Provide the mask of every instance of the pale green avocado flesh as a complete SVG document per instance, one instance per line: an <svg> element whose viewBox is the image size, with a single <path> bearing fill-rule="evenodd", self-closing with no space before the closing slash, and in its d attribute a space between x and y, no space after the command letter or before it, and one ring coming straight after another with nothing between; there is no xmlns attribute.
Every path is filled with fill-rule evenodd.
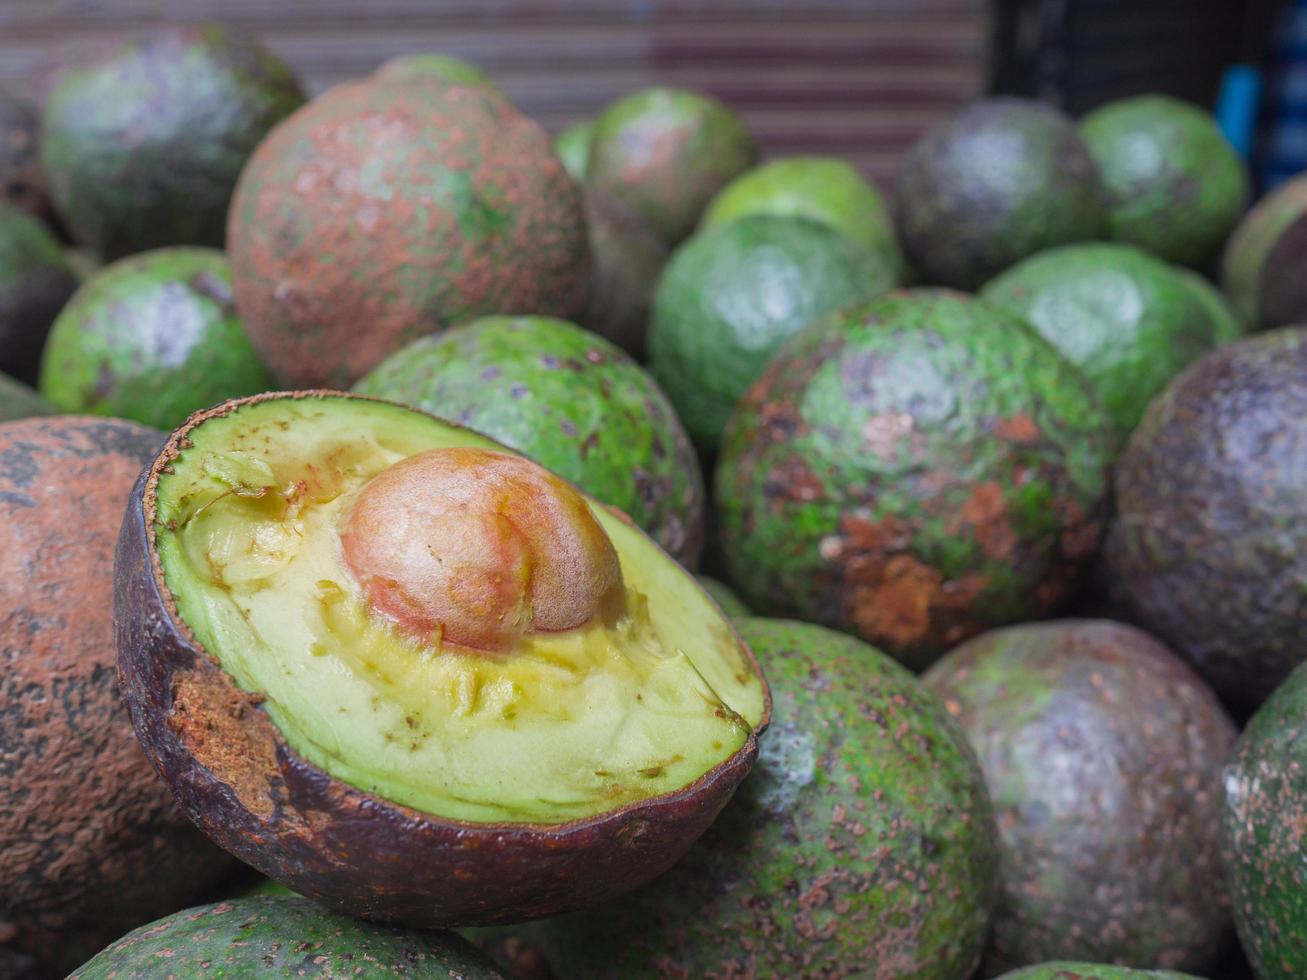
<svg viewBox="0 0 1307 980"><path fill-rule="evenodd" d="M360 490L393 462L420 452L456 447L504 448L482 436L395 405L337 395L246 402L193 428L178 458L158 477L153 532L163 575L183 623L241 688L264 695L263 707L295 752L342 781L393 802L456 821L554 824L597 815L686 786L740 750L764 714L764 685L738 638L692 577L642 535L592 499L586 502L618 552L626 600L620 615L569 631L530 634L516 650L488 654L417 638L368 608L342 557L339 530Z"/></svg>

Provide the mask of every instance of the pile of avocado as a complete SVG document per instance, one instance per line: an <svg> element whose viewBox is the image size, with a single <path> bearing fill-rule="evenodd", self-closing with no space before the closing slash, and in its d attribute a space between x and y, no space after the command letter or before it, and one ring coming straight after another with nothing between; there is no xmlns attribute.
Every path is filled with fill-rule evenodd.
<svg viewBox="0 0 1307 980"><path fill-rule="evenodd" d="M310 99L284 61L240 32L204 23L146 33L67 73L42 106L0 92L0 882L0 977L393 976L534 979L735 977L1085 980L1307 977L1307 296L1296 232L1307 227L1307 173L1250 206L1249 172L1206 110L1158 94L1122 99L1076 120L1036 100L993 96L959 108L922 135L884 188L834 156L763 157L748 118L709 94L659 86L630 92L554 136L514 106L514 84L441 52L409 52Z"/></svg>

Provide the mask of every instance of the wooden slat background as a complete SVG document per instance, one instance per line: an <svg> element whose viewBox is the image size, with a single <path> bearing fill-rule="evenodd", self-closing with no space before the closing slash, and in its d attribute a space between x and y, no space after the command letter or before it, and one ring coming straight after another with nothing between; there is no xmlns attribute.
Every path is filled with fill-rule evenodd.
<svg viewBox="0 0 1307 980"><path fill-rule="evenodd" d="M610 99L654 82L698 88L716 94L742 111L768 154L814 152L843 154L872 177L887 179L903 149L942 114L983 92L988 74L989 12L982 0L506 0L0 0L0 85L39 98L63 65L76 64L140 26L209 17L245 27L297 67L313 92L368 71L391 55L433 49L472 60L490 72L515 101L552 131L594 113Z"/></svg>

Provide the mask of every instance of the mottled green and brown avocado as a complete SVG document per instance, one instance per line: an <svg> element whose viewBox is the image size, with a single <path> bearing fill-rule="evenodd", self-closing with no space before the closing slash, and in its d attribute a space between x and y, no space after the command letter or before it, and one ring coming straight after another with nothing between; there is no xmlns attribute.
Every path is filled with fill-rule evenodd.
<svg viewBox="0 0 1307 980"><path fill-rule="evenodd" d="M594 260L594 282L589 302L577 318L579 323L610 340L639 360L645 358L652 298L660 275L668 260L669 250L662 238L637 214L602 192L587 190L585 196L590 247Z"/></svg>
<svg viewBox="0 0 1307 980"><path fill-rule="evenodd" d="M715 482L723 550L731 580L754 610L788 613L858 634L916 668L957 643L989 627L1048 614L1067 598L1098 549L1105 510L1108 422L1082 377L1043 339L1011 316L958 293L940 290L897 291L818 322L788 341L742 401L727 431Z"/></svg>
<svg viewBox="0 0 1307 980"><path fill-rule="evenodd" d="M401 85L370 81L340 84L279 125L257 149L242 175L232 204L228 238L238 307L257 349L278 379L286 385L350 384L404 344L455 323L493 313L573 316L584 306L590 290L591 262L581 193L558 159L545 132L489 88L446 84L416 77Z"/></svg>
<svg viewBox="0 0 1307 980"><path fill-rule="evenodd" d="M120 699L115 673L111 598L114 541L134 479L164 439L160 433L120 420L52 416L0 424L0 675L0 943L0 977L17 978L60 976L123 932L192 901L231 865L230 858L203 840L183 814L139 747Z"/></svg>
<svg viewBox="0 0 1307 980"><path fill-rule="evenodd" d="M231 28L207 24L159 29L130 41L105 59L67 73L46 103L42 124L41 159L57 211L75 238L110 260L144 250L180 243L222 247L229 200L246 159L271 128L305 101L302 89L289 67L248 36Z"/></svg>
<svg viewBox="0 0 1307 980"><path fill-rule="evenodd" d="M1307 454L1307 328L1290 328L1249 337L1209 353L1174 380L1152 404L1119 461L1115 476L1116 518L1105 549L1106 581L1131 618L1186 656L1225 698L1252 706L1264 699L1307 655L1303 581L1307 581L1307 505L1302 492L1302 460Z"/></svg>
<svg viewBox="0 0 1307 980"><path fill-rule="evenodd" d="M235 310L229 262L220 250L176 246L124 258L95 273L72 298L54 323L45 349L40 380L42 394L64 412L118 416L169 431L193 412L230 398L262 392L274 385L255 352Z"/></svg>
<svg viewBox="0 0 1307 980"><path fill-rule="evenodd" d="M816 319L897 286L898 268L827 226L803 217L762 214L749 216L696 234L677 249L657 285L649 333L650 369L676 407L698 447L709 452L717 450L732 411L783 342Z"/></svg>
<svg viewBox="0 0 1307 980"><path fill-rule="evenodd" d="M909 262L923 283L972 290L1017 261L1049 247L1100 238L1107 228L1104 194L1094 162L1070 119L1053 107L1027 99L998 97L979 100L933 128L904 156L896 180L896 223Z"/></svg>
<svg viewBox="0 0 1307 980"><path fill-rule="evenodd" d="M1213 966L1228 936L1230 916L1220 860L1221 768L1237 731L1214 694L1177 655L1139 629L1106 620L1067 620L997 629L966 642L932 667L923 678L967 733L980 759L1000 828L1002 885L987 962L996 971L1053 959L1092 959L1134 966L1203 971Z"/></svg>
<svg viewBox="0 0 1307 980"><path fill-rule="evenodd" d="M1133 243L1169 261L1199 267L1215 258L1248 203L1251 185L1247 167L1207 110L1170 96L1142 95L1111 102L1085 116L1079 123L1079 132L1097 166L1106 194L1110 238Z"/></svg>
<svg viewBox="0 0 1307 980"><path fill-rule="evenodd" d="M1171 265L1131 245L1120 243L1084 243L1048 250L1022 261L986 284L979 297L1028 322L1086 376L1111 419L1117 447L1123 446L1154 396L1187 365L1217 345L1228 325L1217 323L1205 298Z"/></svg>
<svg viewBox="0 0 1307 980"><path fill-rule="evenodd" d="M1225 803L1222 848L1240 942L1258 978L1292 978L1307 975L1307 868L1302 857L1307 848L1307 667L1299 667L1280 685L1247 724L1225 769Z"/></svg>
<svg viewBox="0 0 1307 980"><path fill-rule="evenodd" d="M355 392L400 402L469 427L523 453L628 515L666 550L689 567L697 563L703 542L704 487L695 453L671 403L650 376L620 350L602 338L565 321L534 317L489 317L420 340L393 355L354 385Z"/></svg>
<svg viewBox="0 0 1307 980"><path fill-rule="evenodd" d="M692 232L705 206L724 185L756 163L757 149L743 121L721 102L701 93L656 86L629 94L608 106L594 121L585 176L588 186L608 194L643 217L672 246Z"/></svg>
<svg viewBox="0 0 1307 980"><path fill-rule="evenodd" d="M1054 961L1026 967L1003 974L998 980L1202 980L1194 975L1167 970L1138 969L1120 966L1085 962L1065 961Z"/></svg>
<svg viewBox="0 0 1307 980"><path fill-rule="evenodd" d="M7 375L0 373L0 423L33 416L54 414L56 410L37 391Z"/></svg>
<svg viewBox="0 0 1307 980"><path fill-rule="evenodd" d="M38 219L17 208L0 203L0 370L28 383L36 381L42 351L52 323L78 285L76 277L66 261L60 243Z"/></svg>
<svg viewBox="0 0 1307 980"><path fill-rule="evenodd" d="M123 936L71 974L69 980L151 980L209 976L236 977L405 977L460 980L503 980L493 963L466 941L452 933L409 931L376 925L333 912L304 898L263 896L221 902L177 912Z"/></svg>
<svg viewBox="0 0 1307 980"><path fill-rule="evenodd" d="M433 52L418 52L393 57L384 62L374 73L373 78L385 81L404 81L415 78L431 78L451 84L484 86L498 92L500 91L487 74L472 63L449 55Z"/></svg>
<svg viewBox="0 0 1307 980"><path fill-rule="evenodd" d="M663 978L776 976L818 978L873 976L958 980L972 974L984 946L996 881L995 829L982 777L964 735L934 696L889 657L853 638L808 624L749 618L738 623L741 633L763 664L773 690L774 716L755 769L717 821L681 862L659 880L615 902L545 924L536 932L554 969L563 977Z"/></svg>
<svg viewBox="0 0 1307 980"><path fill-rule="evenodd" d="M1307 174L1303 174L1275 189L1250 210L1230 236L1222 258L1221 281L1223 288L1243 318L1255 329L1265 329L1307 322L1307 278L1299 274L1307 248Z"/></svg>
<svg viewBox="0 0 1307 980"><path fill-rule="evenodd" d="M33 106L0 88L0 202L19 208L36 217L48 222L52 217L45 176L40 164L39 143L39 114Z"/></svg>

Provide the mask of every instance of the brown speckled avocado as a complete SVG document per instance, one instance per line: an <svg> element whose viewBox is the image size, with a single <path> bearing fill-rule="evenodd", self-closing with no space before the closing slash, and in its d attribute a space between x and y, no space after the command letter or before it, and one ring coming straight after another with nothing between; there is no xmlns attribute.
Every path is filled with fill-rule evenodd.
<svg viewBox="0 0 1307 980"><path fill-rule="evenodd" d="M591 265L581 193L559 161L545 132L492 90L414 77L401 84L370 81L347 83L331 89L279 125L259 147L241 176L230 211L228 242L238 307L257 350L285 385L350 384L403 344L457 322L496 313L572 316L584 306L590 288Z"/></svg>
<svg viewBox="0 0 1307 980"><path fill-rule="evenodd" d="M997 629L965 643L931 668L923 679L962 724L978 754L994 804L1001 837L1002 888L987 963L995 969L1010 968L1054 958L1089 958L1137 966L1204 971L1213 966L1228 935L1229 913L1219 855L1220 768L1236 735L1233 723L1202 680L1167 648L1135 628L1105 620L1067 620Z"/></svg>
<svg viewBox="0 0 1307 980"><path fill-rule="evenodd" d="M0 789L0 977L43 976L67 970L115 936L193 899L231 860L203 840L179 810L138 745L119 696L114 667L111 603L113 544L132 482L164 438L160 433L120 420L55 416L0 424Z"/></svg>

